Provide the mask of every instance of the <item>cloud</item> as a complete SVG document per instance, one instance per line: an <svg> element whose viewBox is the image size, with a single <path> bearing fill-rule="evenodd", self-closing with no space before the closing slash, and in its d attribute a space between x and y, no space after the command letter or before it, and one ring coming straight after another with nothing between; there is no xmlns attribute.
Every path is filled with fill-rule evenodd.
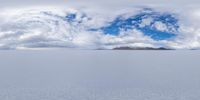
<svg viewBox="0 0 200 100"><path fill-rule="evenodd" d="M121 16L125 19L129 18L139 13L144 8L129 8L113 12L111 16L106 15L96 12L88 12L87 9L78 10L73 8L65 7L56 7L58 6L46 7L44 6L40 8L38 7L31 7L15 9L4 9L0 14L0 49L10 49L33 48L70 48L93 49L98 49L102 48L107 49L111 49L117 47L153 47L157 48L160 47L164 47L178 49L200 49L200 25L198 24L200 21L199 14L200 16L200 10L195 8L194 9L180 10L167 11L167 9L162 10L156 7L154 9L156 12L174 14L173 16L178 19L178 23L179 27L177 31L169 24L164 23L160 21L156 21L151 27L155 27L156 30L167 32L175 32L176 36L170 39L155 40L149 35L145 35L144 31L139 30L134 28L128 30L121 28L118 35L106 34L100 29L93 31L89 30L92 29L108 26L112 22L118 17ZM152 17L146 17L141 20L140 27L145 27L151 25L153 21Z"/></svg>

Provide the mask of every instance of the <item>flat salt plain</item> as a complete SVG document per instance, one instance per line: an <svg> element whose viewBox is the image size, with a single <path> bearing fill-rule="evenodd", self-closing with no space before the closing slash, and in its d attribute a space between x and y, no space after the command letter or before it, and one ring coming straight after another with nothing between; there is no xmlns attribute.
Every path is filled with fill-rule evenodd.
<svg viewBox="0 0 200 100"><path fill-rule="evenodd" d="M110 50L77 50L56 49L52 50L5 50L0 51L0 100L199 100L200 96L200 50L185 50L147 51L143 50L139 51L135 50L131 51L125 50L126 51Z"/></svg>

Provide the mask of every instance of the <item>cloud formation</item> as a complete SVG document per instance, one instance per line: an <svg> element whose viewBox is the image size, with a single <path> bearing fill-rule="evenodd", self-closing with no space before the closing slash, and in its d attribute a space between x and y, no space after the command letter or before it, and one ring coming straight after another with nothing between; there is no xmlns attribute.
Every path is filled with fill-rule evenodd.
<svg viewBox="0 0 200 100"><path fill-rule="evenodd" d="M182 10L175 10L159 9L156 7L152 9L153 13L140 13L145 11L143 7L129 8L125 10L120 10L115 12L108 16L101 13L88 11L84 9L83 10L66 7L62 8L54 6L55 7L41 7L37 7L14 9L4 9L0 14L0 49L13 49L36 48L69 48L92 49L112 49L118 47L150 47L157 48L162 47L176 49L200 49L200 25L195 23L200 22L200 10L196 9L188 9L184 14ZM109 34L105 32L112 32L117 29L119 29L117 34ZM115 23L117 18L122 18L116 24L114 28L111 23ZM107 31L105 31L106 27L108 27ZM141 17L135 17L139 15ZM140 20L134 20L138 18Z"/></svg>

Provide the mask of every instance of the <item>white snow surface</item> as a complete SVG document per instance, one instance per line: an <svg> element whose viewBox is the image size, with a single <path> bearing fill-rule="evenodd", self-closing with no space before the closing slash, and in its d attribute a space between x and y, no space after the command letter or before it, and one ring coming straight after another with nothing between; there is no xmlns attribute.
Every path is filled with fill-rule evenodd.
<svg viewBox="0 0 200 100"><path fill-rule="evenodd" d="M3 100L199 100L200 96L200 82L199 75L200 77L199 59L200 55L199 51L133 51L107 51L101 50L97 51L91 50L69 50L63 49L61 50L56 49L52 50L43 50L35 51L30 50L10 51L0 51L0 99Z"/></svg>

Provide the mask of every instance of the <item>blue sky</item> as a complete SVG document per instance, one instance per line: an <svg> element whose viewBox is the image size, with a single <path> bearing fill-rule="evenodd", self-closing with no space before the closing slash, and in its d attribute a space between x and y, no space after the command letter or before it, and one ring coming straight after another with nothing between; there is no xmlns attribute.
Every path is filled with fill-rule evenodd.
<svg viewBox="0 0 200 100"><path fill-rule="evenodd" d="M167 13L163 13L156 12L151 9L150 9L146 8L148 9L143 9L141 12L126 19L120 18L122 17L118 17L112 22L110 22L110 25L102 27L101 30L106 34L115 35L119 35L121 30L125 30L123 31L134 29L138 30L144 33L144 35L148 36L155 40L164 40L175 37L178 32L179 25L178 24L178 19L171 14ZM168 30L166 31L159 30L154 26L157 21L158 23L158 21L162 23L166 26ZM149 24L149 25L142 26L142 27L140 26L142 22L145 18L151 18L152 20ZM151 11L148 13L144 12L146 11Z"/></svg>

